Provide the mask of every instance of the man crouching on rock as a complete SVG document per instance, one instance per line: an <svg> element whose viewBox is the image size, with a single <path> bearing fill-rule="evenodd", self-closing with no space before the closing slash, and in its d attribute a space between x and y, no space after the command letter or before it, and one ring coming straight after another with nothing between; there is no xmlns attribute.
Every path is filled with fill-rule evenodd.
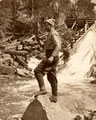
<svg viewBox="0 0 96 120"><path fill-rule="evenodd" d="M54 25L55 20L53 19L47 19L45 22L45 26L46 30L48 33L47 39L44 46L45 54L46 57L41 62L35 69L34 71L36 79L37 79L39 85L40 91L38 91L35 95L36 98L38 95L42 95L47 93L45 86L43 77L45 74L46 72L47 74L47 78L51 85L52 92L52 96L50 97L50 101L53 102L57 102L57 98L58 84L56 74L56 67L58 63L59 59L59 52L61 48L61 39L57 31L55 30Z"/></svg>

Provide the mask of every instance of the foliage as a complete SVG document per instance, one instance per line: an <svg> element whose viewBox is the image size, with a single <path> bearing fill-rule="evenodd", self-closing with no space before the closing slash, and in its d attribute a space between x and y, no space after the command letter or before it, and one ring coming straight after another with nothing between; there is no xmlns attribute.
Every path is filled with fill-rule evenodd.
<svg viewBox="0 0 96 120"><path fill-rule="evenodd" d="M3 36L4 38L6 33L10 28L11 30L11 25L10 27L11 24L10 23L12 18L12 14L10 13L12 13L10 7L10 3L9 5L7 1L7 4L2 3L4 4L0 3L0 35L1 39Z"/></svg>
<svg viewBox="0 0 96 120"><path fill-rule="evenodd" d="M6 34L6 31L10 30L12 27L10 23L12 20L12 18L17 19L22 21L19 22L28 23L29 23L30 26L32 25L30 23L33 22L33 18L35 18L35 20L41 22L41 24L45 17L52 17L57 16L58 18L60 17L59 14L60 13L62 12L65 16L65 18L68 17L87 18L85 17L89 18L89 17L93 18L95 16L93 10L94 4L90 2L92 0L77 0L79 1L75 4L73 4L69 1L71 0L42 0L42 3L41 0L9 0L2 0L0 3L0 33L4 33L1 36ZM56 2L58 5L57 9L56 7ZM25 16L27 17L24 17Z"/></svg>
<svg viewBox="0 0 96 120"><path fill-rule="evenodd" d="M92 1L90 0L79 0L76 5L77 8L76 9L77 17L82 18L94 18L95 16L93 10L93 8L95 4L90 2Z"/></svg>

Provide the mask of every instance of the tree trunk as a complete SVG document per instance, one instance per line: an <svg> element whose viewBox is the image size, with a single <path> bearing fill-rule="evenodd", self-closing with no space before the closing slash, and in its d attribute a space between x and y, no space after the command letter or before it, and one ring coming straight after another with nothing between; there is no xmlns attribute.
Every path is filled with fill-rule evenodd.
<svg viewBox="0 0 96 120"><path fill-rule="evenodd" d="M27 68L27 64L24 62L20 56L16 56L16 61L18 61L20 65L25 66L23 67Z"/></svg>
<svg viewBox="0 0 96 120"><path fill-rule="evenodd" d="M11 50L4 50L5 55L6 54L15 55L22 56L20 55L25 55L29 52L25 51L21 51Z"/></svg>
<svg viewBox="0 0 96 120"><path fill-rule="evenodd" d="M66 18L64 13L62 12L60 12L59 15L58 22L58 26L60 26L64 24L65 28L67 28L67 26L65 22L65 20Z"/></svg>
<svg viewBox="0 0 96 120"><path fill-rule="evenodd" d="M17 12L16 9L16 0L11 0L12 8L12 15L14 19L15 17Z"/></svg>

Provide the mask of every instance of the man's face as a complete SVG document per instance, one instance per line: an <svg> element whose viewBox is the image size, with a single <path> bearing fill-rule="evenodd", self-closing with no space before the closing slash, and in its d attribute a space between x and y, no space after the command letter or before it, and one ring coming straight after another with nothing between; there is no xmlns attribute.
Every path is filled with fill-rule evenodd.
<svg viewBox="0 0 96 120"><path fill-rule="evenodd" d="M45 23L45 28L47 32L50 32L51 28L51 26L47 23Z"/></svg>

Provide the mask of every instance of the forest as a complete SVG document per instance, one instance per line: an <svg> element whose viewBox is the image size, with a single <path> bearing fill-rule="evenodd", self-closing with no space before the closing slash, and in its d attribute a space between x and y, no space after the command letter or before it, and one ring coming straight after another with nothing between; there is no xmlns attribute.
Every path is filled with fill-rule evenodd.
<svg viewBox="0 0 96 120"><path fill-rule="evenodd" d="M96 0L0 0L0 120L96 120ZM56 31L60 34L61 38L61 50L59 55L60 59L55 72L56 72L58 84L58 95L54 96L59 100L55 102L50 101L50 95L52 95L52 85L49 84L54 81L50 80L48 83L48 71L44 73L44 76L47 72L47 78L45 75L44 78L45 85L47 92L47 94L40 95L36 97L35 93L38 91L39 87L36 79L34 74L34 70L37 65L44 59L44 44L47 39L48 34L45 29L45 20L49 18L55 19L55 27ZM55 93L57 88L54 88Z"/></svg>
<svg viewBox="0 0 96 120"><path fill-rule="evenodd" d="M70 55L70 51L74 46L74 44L80 37L94 22L96 18L95 8L95 4L90 1L92 0L78 0L73 2L69 0L41 0L29 0L1 0L0 3L0 56L1 68L0 73L3 74L17 74L17 72L20 76L24 76L25 74L29 74L27 75L30 76L28 71L30 71L30 68L28 68L28 60L32 57L34 56L35 58L42 59L43 55L43 46L46 39L46 32L44 27L44 21L48 18L54 18L56 22L55 21L55 26L59 33L60 33L62 40L62 48L61 52L64 54L60 56L64 61L65 65Z"/></svg>

